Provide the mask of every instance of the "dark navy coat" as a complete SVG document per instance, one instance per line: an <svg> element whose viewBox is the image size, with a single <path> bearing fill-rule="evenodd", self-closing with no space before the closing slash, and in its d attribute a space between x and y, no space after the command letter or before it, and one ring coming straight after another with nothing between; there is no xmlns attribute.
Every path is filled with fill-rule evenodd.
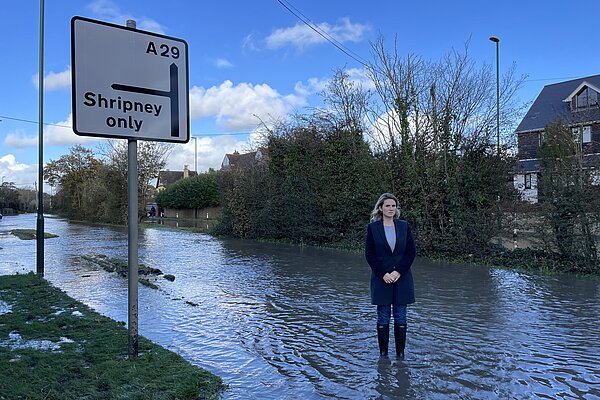
<svg viewBox="0 0 600 400"><path fill-rule="evenodd" d="M371 269L371 294L372 304L378 305L403 304L415 303L414 287L411 267L416 255L416 248L410 228L406 221L395 219L396 243L393 253L390 248L385 235L383 221L377 221L370 223L367 227L367 232L365 242L365 257ZM383 276L387 273L392 273L395 269L402 275L394 284L384 283Z"/></svg>

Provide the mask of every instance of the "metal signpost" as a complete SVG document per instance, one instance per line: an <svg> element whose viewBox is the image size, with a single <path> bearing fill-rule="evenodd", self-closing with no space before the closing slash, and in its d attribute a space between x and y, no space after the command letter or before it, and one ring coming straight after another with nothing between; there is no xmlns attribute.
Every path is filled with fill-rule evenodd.
<svg viewBox="0 0 600 400"><path fill-rule="evenodd" d="M128 305L129 357L138 357L138 187L137 139L181 143L187 143L190 137L189 118L188 47L184 40L135 29L135 21L127 21L127 27L81 17L72 17L71 24L72 104L73 112L73 129L76 134L86 136L121 138L128 140Z"/></svg>

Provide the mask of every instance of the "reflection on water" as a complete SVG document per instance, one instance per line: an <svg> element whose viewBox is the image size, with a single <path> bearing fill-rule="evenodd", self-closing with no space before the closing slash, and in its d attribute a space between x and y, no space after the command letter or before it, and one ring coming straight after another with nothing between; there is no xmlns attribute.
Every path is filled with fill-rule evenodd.
<svg viewBox="0 0 600 400"><path fill-rule="evenodd" d="M418 259L414 267L418 303L409 308L409 325L406 361L401 362L393 358L379 360L376 340L374 306L369 305L369 270L361 255L337 251L219 239L204 234L150 228L139 232L139 261L176 277L175 282L159 281L159 291L139 286L140 333L220 376L231 386L226 399L335 399L558 398L598 398L600 394L600 328L597 321L600 314L600 283L596 280L567 277L546 277L490 268L448 265ZM45 230L61 237L46 240L46 277L58 287L102 313L123 322L127 319L127 280L81 263L78 256L92 253L127 259L127 230L67 223L63 220L47 218ZM5 232L16 227L35 228L35 215L5 217L0 223L0 274L35 270L35 242L17 240Z"/></svg>

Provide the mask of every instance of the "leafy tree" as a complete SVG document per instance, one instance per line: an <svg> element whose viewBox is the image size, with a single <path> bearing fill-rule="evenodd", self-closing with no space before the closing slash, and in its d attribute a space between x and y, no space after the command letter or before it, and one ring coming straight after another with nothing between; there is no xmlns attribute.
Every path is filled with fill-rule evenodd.
<svg viewBox="0 0 600 400"><path fill-rule="evenodd" d="M223 172L220 181L225 210L217 231L243 237L255 237L292 240L296 242L323 243L339 242L354 245L361 242L372 205L381 190L381 182L378 178L377 164L360 130L362 119L332 108L315 111L312 115L298 117L292 121L276 125L270 132L266 145L269 155L267 165L258 165L254 167ZM335 82L347 85L348 81L341 79ZM350 93L352 89L347 87L340 93Z"/></svg>
<svg viewBox="0 0 600 400"><path fill-rule="evenodd" d="M152 180L157 178L159 172L165 167L167 158L174 145L171 144L153 141L137 141L138 190L138 218L144 215L145 206L150 200L153 193L149 184ZM124 217L127 213L127 179L128 157L128 142L124 140L110 140L102 150L104 156L107 160L107 164L112 170L106 173L105 177L115 190L110 193L108 203L115 207L120 207L119 215ZM126 221L125 217L122 222Z"/></svg>
<svg viewBox="0 0 600 400"><path fill-rule="evenodd" d="M16 210L20 210L19 195L18 189L16 187L13 182L8 182L4 181L0 187L0 212L6 208L10 208Z"/></svg>
<svg viewBox="0 0 600 400"><path fill-rule="evenodd" d="M538 187L545 200L543 210L544 218L552 233L548 251L558 250L563 258L573 261L579 270L585 272L598 271L598 250L595 240L594 223L600 220L600 205L598 198L600 193L597 186L593 185L596 172L600 166L586 164L579 142L573 136L569 127L559 121L545 126L544 141L538 152L540 160L540 172L541 178Z"/></svg>
<svg viewBox="0 0 600 400"><path fill-rule="evenodd" d="M59 191L57 197L58 203L57 208L72 217L86 219L95 217L98 204L94 201L90 201L92 195L97 189L97 177L101 162L95 158L92 151L80 145L75 145L71 149L69 154L61 156L58 160L49 162L44 168L44 179L48 181L51 185L59 185Z"/></svg>
<svg viewBox="0 0 600 400"><path fill-rule="evenodd" d="M162 207L181 209L190 209L219 206L220 202L219 187L217 181L218 173L213 171L202 174L192 177L180 180L169 186L156 195L157 204Z"/></svg>
<svg viewBox="0 0 600 400"><path fill-rule="evenodd" d="M53 187L57 187L57 192L53 199L53 205L55 210L70 217L84 220L125 223L127 218L127 141L111 141L105 150L104 160L97 158L91 150L78 145L71 148L70 153L48 163L44 169L44 177ZM159 170L164 167L169 147L155 142L138 142L138 171L139 175L138 214L142 216L150 193L148 188L150 180L156 178Z"/></svg>

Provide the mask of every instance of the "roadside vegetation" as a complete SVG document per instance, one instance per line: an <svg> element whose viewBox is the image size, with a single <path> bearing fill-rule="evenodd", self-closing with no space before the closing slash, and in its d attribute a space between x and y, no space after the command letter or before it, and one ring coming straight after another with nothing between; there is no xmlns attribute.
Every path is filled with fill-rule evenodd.
<svg viewBox="0 0 600 400"><path fill-rule="evenodd" d="M52 207L48 211L73 219L86 221L125 224L127 220L127 141L112 140L108 142L99 155L80 145L73 146L69 154L61 156L58 160L51 160L44 168L44 178L53 187L57 186L57 192L53 199ZM138 169L139 177L138 196L139 202L138 207L140 219L145 213L145 205L154 195L155 189L148 183L158 176L158 172L166 166L166 159L173 146L164 143L141 140L138 144Z"/></svg>
<svg viewBox="0 0 600 400"><path fill-rule="evenodd" d="M123 325L93 311L83 304L71 298L35 274L0 276L0 363L3 372L0 376L0 399L53 399L57 400L82 399L216 399L224 388L223 381L208 372L193 366L178 355L163 348L142 337L139 338L139 358L127 359L128 333Z"/></svg>
<svg viewBox="0 0 600 400"><path fill-rule="evenodd" d="M3 180L0 186L0 214L7 215L14 215L20 213L31 212L35 212L37 208L37 191L32 188L18 188L14 182L6 181ZM44 202L49 201L49 196L44 193Z"/></svg>
<svg viewBox="0 0 600 400"><path fill-rule="evenodd" d="M220 205L220 200L218 180L218 174L215 170L175 182L156 195L156 201L160 207L179 209L196 209L208 207L216 207Z"/></svg>
<svg viewBox="0 0 600 400"><path fill-rule="evenodd" d="M479 66L469 54L468 42L462 50L453 50L438 60L426 60L414 54L403 56L381 39L372 44L372 61L366 67L366 75L357 76L354 71L337 70L322 94L325 106L281 121L264 123L263 136L252 145L266 149L269 157L251 167L208 173L176 183L155 198L161 207L192 208L220 205L223 213L213 233L235 237L362 250L364 231L373 205L381 192L392 192L399 198L402 217L411 223L420 256L515 266L546 271L600 274L599 250L600 224L600 186L593 184L598 166L582 165L581 145L573 141L572 132L559 123L547 127L548 138L540 149L542 185L547 189L544 203L531 208L522 202L513 186L511 170L516 161L514 139L511 130L526 109L514 97L526 77L516 75L514 65L501 78L500 103L501 147L496 140L496 77L490 65ZM67 214L94 221L126 219L123 150L106 159L111 162L100 162L87 150L76 146L69 157L48 164L47 175L60 185L56 203ZM510 251L505 244L518 231L533 243L525 250ZM147 154L156 156L153 170L139 180L144 183L157 176L163 153L158 150ZM139 197L143 209L144 197Z"/></svg>

